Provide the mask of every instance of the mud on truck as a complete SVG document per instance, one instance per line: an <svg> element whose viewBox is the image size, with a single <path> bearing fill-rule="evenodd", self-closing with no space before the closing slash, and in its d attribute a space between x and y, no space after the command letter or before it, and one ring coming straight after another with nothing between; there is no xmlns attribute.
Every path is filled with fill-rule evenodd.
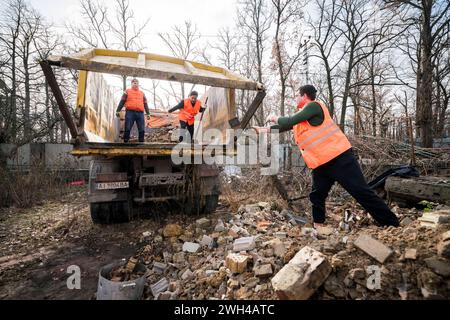
<svg viewBox="0 0 450 320"><path fill-rule="evenodd" d="M227 129L245 129L266 95L263 85L240 76L226 69L195 62L155 54L101 49L87 49L72 55L52 56L40 62L47 81L70 132L74 148L72 154L78 157L91 156L88 199L93 223L106 224L130 221L144 205L147 210L158 210L163 206L175 207L187 214L215 212L220 194L219 171L217 165L183 163L174 164L171 155L179 140L161 141L153 139L144 143L120 143L124 125L124 115L119 119L115 117L115 111L118 101L116 95L105 79L104 75L128 76L183 83L203 85L209 88L200 99L203 103L207 101L207 107L201 122L196 119L196 130L204 131L213 127L223 133L222 138L213 142L218 145L214 149L229 150L226 146L230 143L234 144L235 151L236 136L232 141L225 141L225 133ZM76 112L73 112L64 98L54 72L55 67L79 70ZM241 119L237 118L235 95L237 89L256 91L256 96ZM207 146L201 138L182 150L184 156L193 157ZM151 118L163 120L171 116L165 112L153 110ZM152 130L151 124L147 123L146 130Z"/></svg>

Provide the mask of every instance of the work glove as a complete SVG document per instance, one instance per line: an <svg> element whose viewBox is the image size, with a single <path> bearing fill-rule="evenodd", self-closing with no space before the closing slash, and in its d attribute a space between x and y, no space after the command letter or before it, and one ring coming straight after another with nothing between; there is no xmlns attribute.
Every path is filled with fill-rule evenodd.
<svg viewBox="0 0 450 320"><path fill-rule="evenodd" d="M147 114L147 120L150 120L150 114Z"/></svg>
<svg viewBox="0 0 450 320"><path fill-rule="evenodd" d="M278 122L279 116L273 115L269 115L266 119L266 123L272 123L277 124Z"/></svg>

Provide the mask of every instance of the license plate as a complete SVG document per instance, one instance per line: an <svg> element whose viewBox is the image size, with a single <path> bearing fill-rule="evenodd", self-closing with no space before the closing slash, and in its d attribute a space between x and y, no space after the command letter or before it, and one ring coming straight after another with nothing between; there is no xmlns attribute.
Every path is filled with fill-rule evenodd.
<svg viewBox="0 0 450 320"><path fill-rule="evenodd" d="M129 182L127 181L125 182L115 182L101 183L97 183L97 187L96 185L97 190L109 190L120 189L124 189L129 188Z"/></svg>

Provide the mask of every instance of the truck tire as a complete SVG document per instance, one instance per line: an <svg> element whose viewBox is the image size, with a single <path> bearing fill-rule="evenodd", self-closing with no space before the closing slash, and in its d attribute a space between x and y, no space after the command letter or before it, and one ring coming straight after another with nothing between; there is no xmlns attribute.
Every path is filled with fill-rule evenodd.
<svg viewBox="0 0 450 320"><path fill-rule="evenodd" d="M203 213L205 214L209 214L214 213L218 205L219 197L219 195L208 195L206 196L205 197L205 203L203 209Z"/></svg>
<svg viewBox="0 0 450 320"><path fill-rule="evenodd" d="M130 201L122 201L120 202L94 203L91 203L90 206L91 218L94 224L101 224L103 225L119 223L126 223L131 221L132 213L132 209Z"/></svg>
<svg viewBox="0 0 450 320"><path fill-rule="evenodd" d="M216 209L218 204L219 196L217 195L205 195L201 200L198 196L193 199L188 199L184 205L184 213L188 215L192 215L209 214L214 213Z"/></svg>

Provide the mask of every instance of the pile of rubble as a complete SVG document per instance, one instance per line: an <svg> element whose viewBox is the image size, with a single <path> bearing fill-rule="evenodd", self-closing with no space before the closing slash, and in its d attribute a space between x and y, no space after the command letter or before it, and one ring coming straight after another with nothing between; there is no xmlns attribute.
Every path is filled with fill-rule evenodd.
<svg viewBox="0 0 450 320"><path fill-rule="evenodd" d="M171 143L178 140L178 132L177 134L178 129L171 126L159 128L146 128L145 137L145 142L162 143ZM130 143L138 143L138 137L133 132L130 137ZM120 140L123 140L123 132L120 136Z"/></svg>
<svg viewBox="0 0 450 320"><path fill-rule="evenodd" d="M108 273L107 278L109 280L113 282L126 282L135 280L145 275L145 273L141 271L136 269L137 261L135 258L130 258L124 265L120 265L115 267Z"/></svg>
<svg viewBox="0 0 450 320"><path fill-rule="evenodd" d="M146 133L145 134L145 142L171 143L173 140L173 136L174 130L177 128L171 127L162 127L164 128L147 129Z"/></svg>
<svg viewBox="0 0 450 320"><path fill-rule="evenodd" d="M401 218L401 228L377 228L368 216L361 211L344 206L330 208L328 226L313 230L307 217L299 216L288 210L277 211L270 203L261 203L243 206L234 214L222 212L192 222L169 224L159 230L145 232L142 236L142 248L134 257L148 266L147 285L144 295L145 299L358 299L425 299L450 297L450 288L448 279L450 275L450 211L442 210L424 213L417 210L394 208L395 213Z"/></svg>

